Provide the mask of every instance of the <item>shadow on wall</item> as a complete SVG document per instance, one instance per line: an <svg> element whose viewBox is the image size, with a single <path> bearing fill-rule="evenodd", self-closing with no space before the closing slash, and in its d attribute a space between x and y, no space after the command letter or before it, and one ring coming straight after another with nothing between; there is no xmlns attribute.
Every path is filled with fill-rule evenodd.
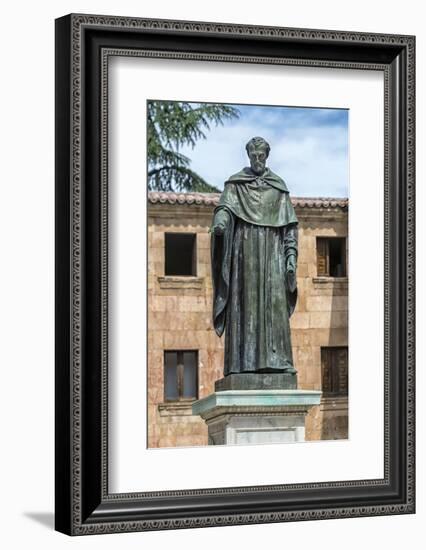
<svg viewBox="0 0 426 550"><path fill-rule="evenodd" d="M24 512L23 516L33 520L38 523L52 530L54 529L54 514L51 512Z"/></svg>

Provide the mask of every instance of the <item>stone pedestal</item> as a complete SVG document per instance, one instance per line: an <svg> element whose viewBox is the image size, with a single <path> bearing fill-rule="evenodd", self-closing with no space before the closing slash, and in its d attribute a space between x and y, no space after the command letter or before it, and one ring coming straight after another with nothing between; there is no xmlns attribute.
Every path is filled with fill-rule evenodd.
<svg viewBox="0 0 426 550"><path fill-rule="evenodd" d="M199 415L207 422L210 445L233 445L296 442L305 440L305 417L311 407L320 404L321 392L295 389L247 389L239 390L231 389L216 392L192 404L192 411L194 415Z"/></svg>
<svg viewBox="0 0 426 550"><path fill-rule="evenodd" d="M216 381L215 384L215 392L230 390L253 390L276 389L297 389L297 373L267 373L259 372L257 373L250 373L230 374L223 378Z"/></svg>

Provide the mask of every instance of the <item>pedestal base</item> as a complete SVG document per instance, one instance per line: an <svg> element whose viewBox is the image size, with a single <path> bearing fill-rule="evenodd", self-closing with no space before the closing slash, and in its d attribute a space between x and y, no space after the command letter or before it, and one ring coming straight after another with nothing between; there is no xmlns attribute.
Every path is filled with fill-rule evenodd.
<svg viewBox="0 0 426 550"><path fill-rule="evenodd" d="M305 440L305 417L311 407L320 404L321 391L293 390L233 390L216 392L203 399L197 401L192 405L193 414L199 414L206 422L208 427L209 445L234 445L296 442Z"/></svg>
<svg viewBox="0 0 426 550"><path fill-rule="evenodd" d="M289 389L297 389L297 373L267 373L257 372L255 373L240 373L230 374L215 382L215 391L240 390L262 390L266 389L270 390Z"/></svg>

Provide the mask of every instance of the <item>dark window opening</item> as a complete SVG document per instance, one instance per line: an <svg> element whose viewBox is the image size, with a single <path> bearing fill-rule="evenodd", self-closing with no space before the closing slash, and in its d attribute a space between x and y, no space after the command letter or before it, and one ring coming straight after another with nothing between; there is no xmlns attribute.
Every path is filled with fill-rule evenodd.
<svg viewBox="0 0 426 550"><path fill-rule="evenodd" d="M171 401L193 400L198 398L198 351L164 351L164 401Z"/></svg>
<svg viewBox="0 0 426 550"><path fill-rule="evenodd" d="M348 396L348 347L322 347L321 350L322 387L323 396Z"/></svg>
<svg viewBox="0 0 426 550"><path fill-rule="evenodd" d="M321 237L317 237L317 276L340 277L346 277L346 239L333 237L329 238Z"/></svg>
<svg viewBox="0 0 426 550"><path fill-rule="evenodd" d="M165 233L165 276L196 276L196 234L188 233Z"/></svg>

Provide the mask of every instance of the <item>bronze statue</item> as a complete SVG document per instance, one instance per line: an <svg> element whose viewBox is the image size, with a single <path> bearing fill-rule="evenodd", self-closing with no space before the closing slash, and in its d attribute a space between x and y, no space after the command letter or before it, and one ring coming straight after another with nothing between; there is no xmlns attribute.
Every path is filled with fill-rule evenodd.
<svg viewBox="0 0 426 550"><path fill-rule="evenodd" d="M285 182L265 166L271 146L261 137L254 137L245 145L251 164L228 179L214 213L211 242L213 289L213 322L216 333L221 337L225 330L224 374L264 372L296 374L293 361L289 320L295 308L297 297L296 272L298 245L298 222Z"/></svg>

